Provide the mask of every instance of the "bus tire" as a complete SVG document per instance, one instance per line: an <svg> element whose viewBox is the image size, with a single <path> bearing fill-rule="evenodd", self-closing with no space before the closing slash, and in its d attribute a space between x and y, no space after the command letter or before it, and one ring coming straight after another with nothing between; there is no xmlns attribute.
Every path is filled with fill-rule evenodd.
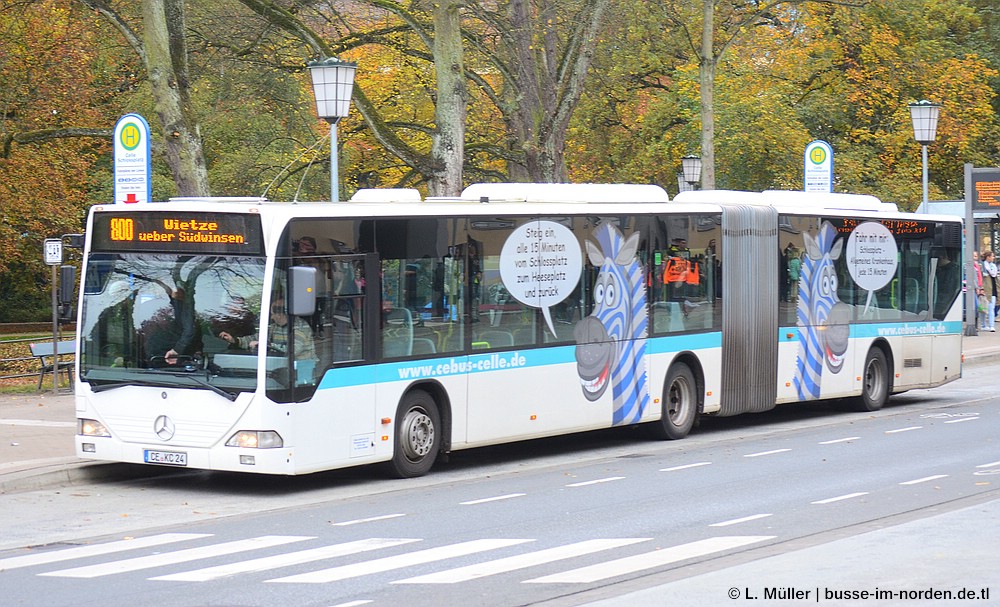
<svg viewBox="0 0 1000 607"><path fill-rule="evenodd" d="M392 473L399 478L411 478L425 475L433 465L440 449L442 428L438 408L433 398L424 390L411 390L402 400L397 409L395 429L395 444L393 456L390 464Z"/></svg>
<svg viewBox="0 0 1000 607"><path fill-rule="evenodd" d="M890 390L890 378L888 364L885 354L879 347L872 347L866 357L862 374L862 394L854 400L854 406L856 410L864 412L880 411L888 399Z"/></svg>
<svg viewBox="0 0 1000 607"><path fill-rule="evenodd" d="M698 411L697 383L693 373L687 364L678 362L672 365L668 372L663 392L661 418L658 422L653 422L651 427L654 437L663 440L675 440L685 438L694 426Z"/></svg>

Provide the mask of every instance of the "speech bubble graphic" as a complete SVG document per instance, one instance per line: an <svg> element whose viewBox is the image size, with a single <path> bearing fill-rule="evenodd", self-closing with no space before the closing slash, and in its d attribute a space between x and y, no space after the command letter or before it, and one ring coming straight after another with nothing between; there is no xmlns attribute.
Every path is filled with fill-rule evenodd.
<svg viewBox="0 0 1000 607"><path fill-rule="evenodd" d="M552 335L556 335L549 307L567 299L580 280L582 267L582 253L579 242L571 230L559 223L543 220L537 220L523 225L514 230L505 242L501 252L499 266L502 282L512 297L528 306L540 308Z"/></svg>
<svg viewBox="0 0 1000 607"><path fill-rule="evenodd" d="M897 245L894 237L890 230L880 223L871 221L859 224L852 232L847 243L847 261L848 269L853 279L858 286L869 291L864 311L868 311L874 292L888 284L894 277L898 263Z"/></svg>

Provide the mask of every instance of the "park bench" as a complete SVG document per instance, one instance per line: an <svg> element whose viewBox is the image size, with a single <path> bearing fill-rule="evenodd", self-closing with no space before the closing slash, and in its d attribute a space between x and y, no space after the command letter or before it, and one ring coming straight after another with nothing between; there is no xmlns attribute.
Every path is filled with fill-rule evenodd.
<svg viewBox="0 0 1000 607"><path fill-rule="evenodd" d="M39 372L38 390L41 390L42 383L46 375L52 373L57 362L53 354L54 347L52 341L44 341L29 344L32 356L39 359L41 368ZM58 341L58 357L71 356L75 354L75 341L71 340ZM67 361L58 362L60 369L65 370L68 382L72 383L72 363Z"/></svg>

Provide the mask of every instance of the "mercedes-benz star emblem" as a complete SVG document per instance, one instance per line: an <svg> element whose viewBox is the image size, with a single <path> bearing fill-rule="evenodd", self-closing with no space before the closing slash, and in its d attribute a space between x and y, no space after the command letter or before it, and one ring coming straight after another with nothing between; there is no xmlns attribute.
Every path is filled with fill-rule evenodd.
<svg viewBox="0 0 1000 607"><path fill-rule="evenodd" d="M173 438L176 429L173 421L165 415L161 415L155 419L153 429L156 435L163 441L167 441Z"/></svg>

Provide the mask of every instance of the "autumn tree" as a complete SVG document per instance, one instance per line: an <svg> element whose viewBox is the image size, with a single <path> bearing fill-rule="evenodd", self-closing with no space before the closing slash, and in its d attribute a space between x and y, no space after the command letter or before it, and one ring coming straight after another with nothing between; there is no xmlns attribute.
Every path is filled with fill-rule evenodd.
<svg viewBox="0 0 1000 607"><path fill-rule="evenodd" d="M52 0L46 2L9 4L0 9L0 203L0 322L35 320L48 312L49 272L42 259L42 241L46 238L81 232L87 205L91 202L89 189L101 189L94 176L100 169L108 147L105 140L78 125L98 125L104 122L104 112L123 80L120 57L113 49L101 49L99 32L92 27L79 27L85 16L64 1Z"/></svg>

